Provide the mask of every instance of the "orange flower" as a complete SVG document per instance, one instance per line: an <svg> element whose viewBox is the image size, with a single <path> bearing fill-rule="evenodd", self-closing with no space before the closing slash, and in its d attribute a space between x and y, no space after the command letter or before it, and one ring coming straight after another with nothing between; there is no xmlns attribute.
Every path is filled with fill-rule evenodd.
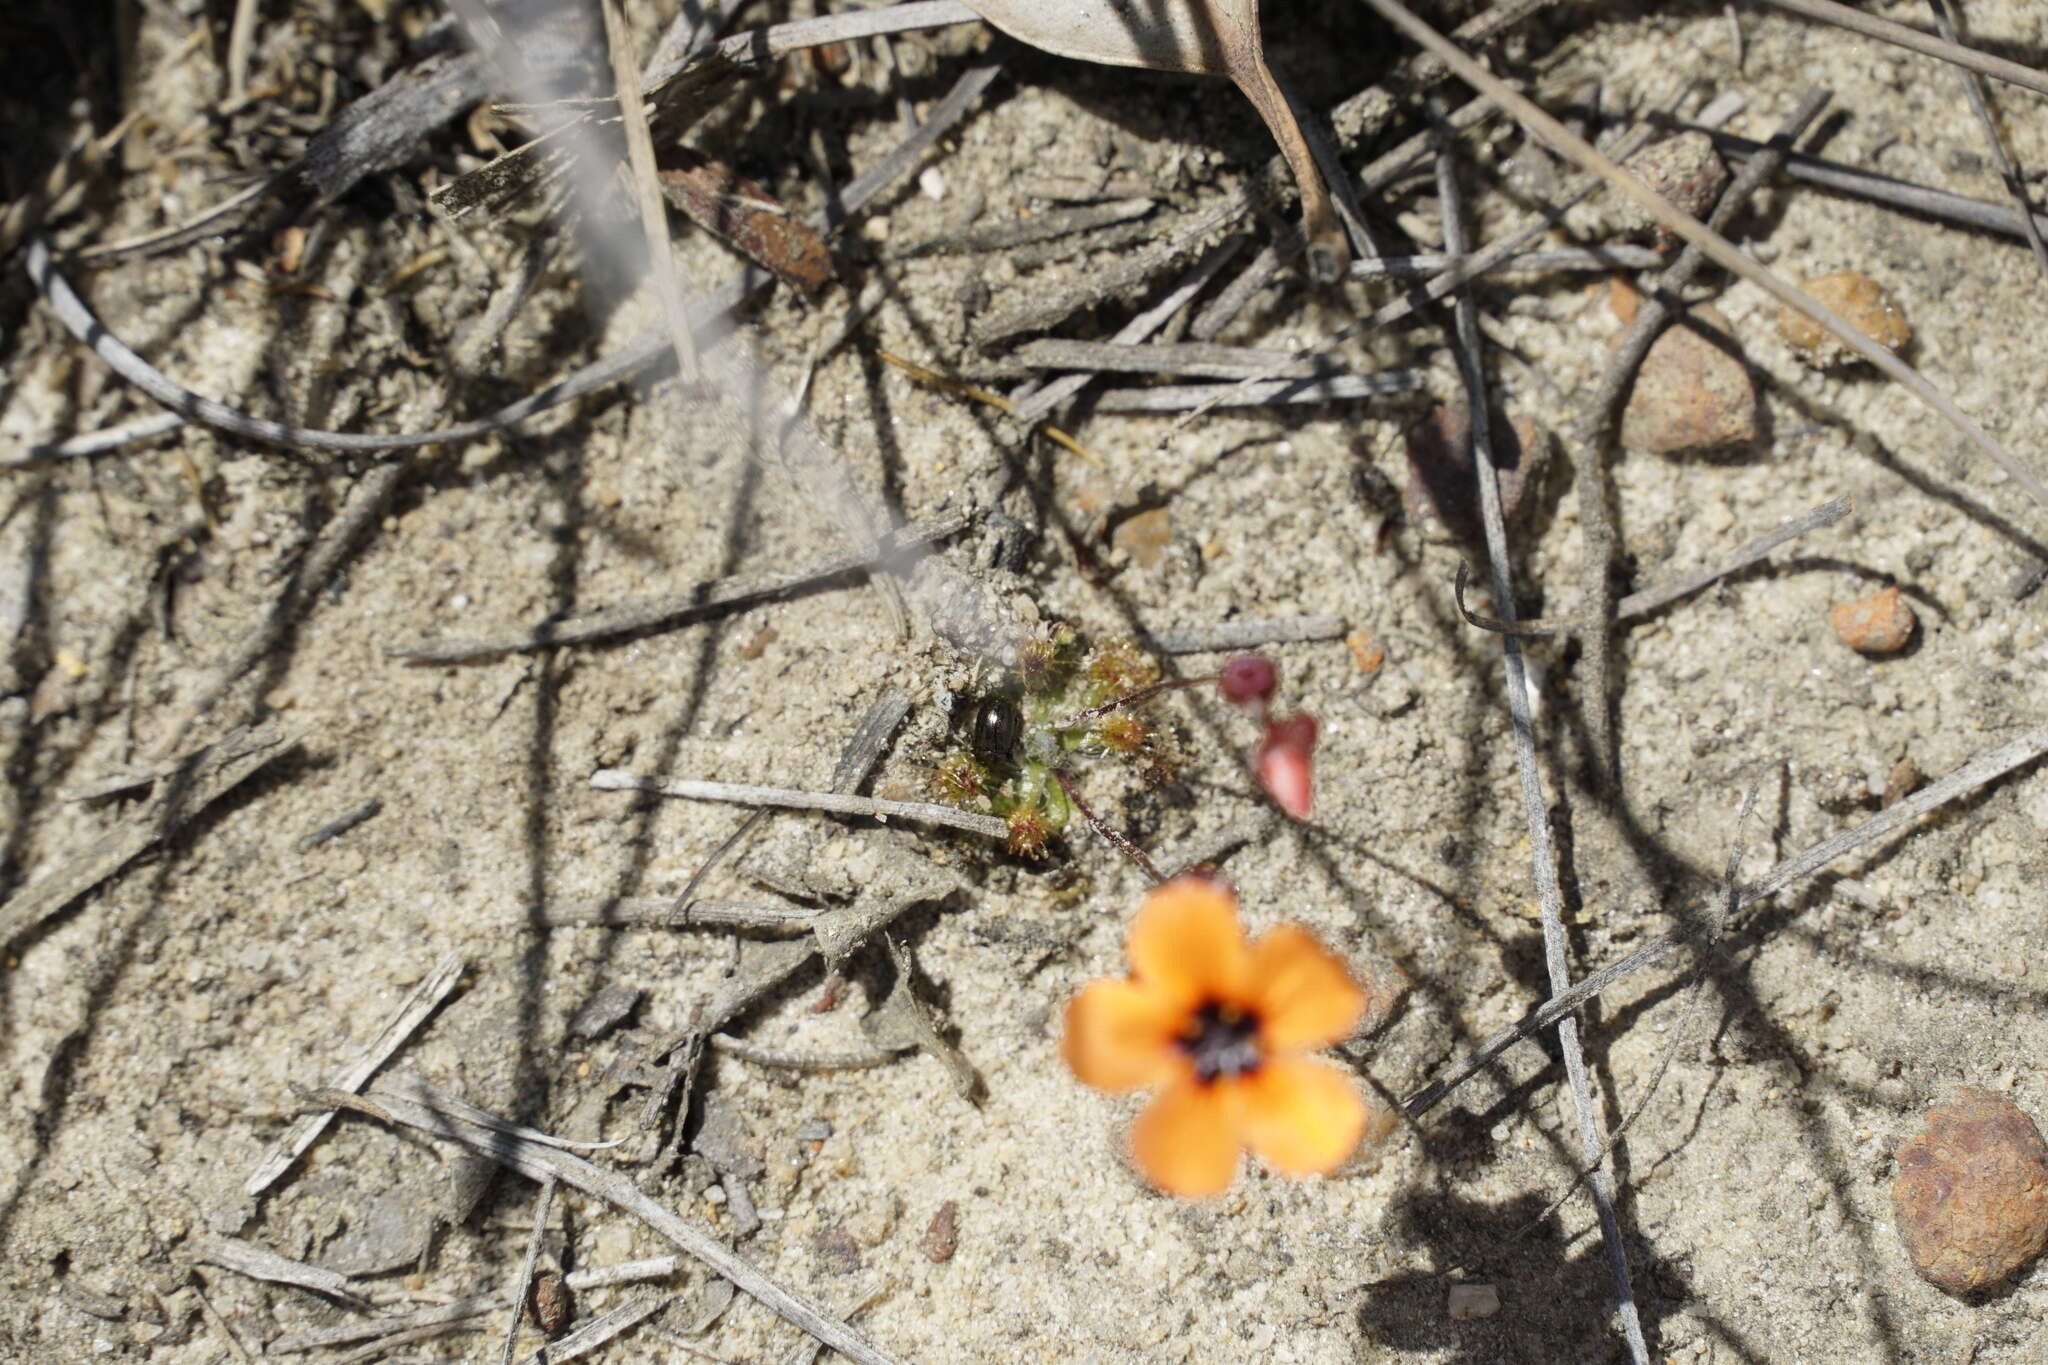
<svg viewBox="0 0 2048 1365"><path fill-rule="evenodd" d="M1091 982L1068 1006L1061 1050L1083 1083L1113 1092L1161 1087L1131 1131L1131 1155L1147 1179L1169 1193L1193 1199L1223 1191L1234 1177L1240 1149L1248 1147L1281 1173L1298 1177L1331 1172L1351 1154L1366 1127L1367 1107L1342 1070L1302 1053L1337 1042L1355 1028L1368 1000L1341 962L1298 925L1281 925L1248 945L1237 921L1236 898L1227 885L1185 875L1155 889L1139 912L1128 939L1132 976Z"/></svg>

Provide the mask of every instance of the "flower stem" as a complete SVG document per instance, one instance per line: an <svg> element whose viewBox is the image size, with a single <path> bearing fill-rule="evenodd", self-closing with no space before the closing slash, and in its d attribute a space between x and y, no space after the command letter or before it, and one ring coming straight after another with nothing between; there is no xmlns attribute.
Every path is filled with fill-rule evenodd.
<svg viewBox="0 0 2048 1365"><path fill-rule="evenodd" d="M1147 854L1125 836L1102 821L1082 799L1065 771L1054 769L1054 775L1069 801L1097 836L1137 865L1157 883L1163 883L1168 879Z"/></svg>

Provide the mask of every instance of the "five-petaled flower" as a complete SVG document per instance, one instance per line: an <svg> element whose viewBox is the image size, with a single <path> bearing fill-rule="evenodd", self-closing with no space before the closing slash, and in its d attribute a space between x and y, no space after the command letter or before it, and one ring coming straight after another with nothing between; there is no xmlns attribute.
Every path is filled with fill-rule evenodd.
<svg viewBox="0 0 2048 1365"><path fill-rule="evenodd" d="M1062 1046L1065 1058L1082 1082L1109 1091L1161 1088L1131 1129L1131 1154L1144 1177L1168 1193L1191 1199L1220 1192L1234 1179L1240 1148L1248 1148L1289 1177L1327 1174L1349 1157L1366 1127L1367 1106L1345 1074L1332 1064L1303 1054L1341 1040L1357 1025L1368 999L1341 962L1298 925L1281 925L1248 944L1237 920L1235 896L1225 884L1197 876L1184 876L1155 888L1135 919L1128 941L1131 976L1093 982L1069 1003Z"/></svg>

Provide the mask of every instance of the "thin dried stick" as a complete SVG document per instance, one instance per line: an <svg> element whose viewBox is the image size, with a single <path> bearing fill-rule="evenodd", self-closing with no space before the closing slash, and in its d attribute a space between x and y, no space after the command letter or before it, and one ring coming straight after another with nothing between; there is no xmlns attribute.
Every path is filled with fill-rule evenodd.
<svg viewBox="0 0 2048 1365"><path fill-rule="evenodd" d="M1820 157L1794 153L1785 160L1784 173L1787 178L1951 223L2023 238L2048 230L2048 216L2037 212L2026 214L2011 205L1995 203L1888 177ZM1763 145L1747 139L1709 130L1718 150L1725 156L1748 158L1762 153Z"/></svg>
<svg viewBox="0 0 2048 1365"><path fill-rule="evenodd" d="M953 534L968 523L967 513L954 511L900 528L890 535L880 556L852 548L828 554L784 574L726 577L680 592L623 604L529 629L486 636L427 639L386 646L386 657L424 663L456 663L499 654L546 649L569 644L582 644L660 627L674 626L764 601L856 571L886 568L895 557Z"/></svg>
<svg viewBox="0 0 2048 1365"><path fill-rule="evenodd" d="M1837 497L1750 541L1724 562L1657 587L1633 593L1619 600L1612 618L1616 623L1647 615L1764 559L1772 550L1811 531L1839 522L1852 510L1848 497ZM1526 637L1571 633L1594 628L1594 618L1527 618L1511 623L1469 611L1464 602L1469 572L1461 562L1454 587L1454 598L1458 611L1467 624L1483 630Z"/></svg>
<svg viewBox="0 0 2048 1365"><path fill-rule="evenodd" d="M25 931L56 915L284 752L296 741L271 725L237 730L181 761L176 772L161 778L161 787L148 806L78 854L67 857L0 906L0 948L4 948Z"/></svg>
<svg viewBox="0 0 2048 1365"><path fill-rule="evenodd" d="M1294 643L1340 638L1349 630L1345 618L1334 614L1314 614L1287 618L1255 618L1204 625L1165 629L1150 633L1150 640L1163 652L1174 654L1216 652L1256 648L1267 644Z"/></svg>
<svg viewBox="0 0 2048 1365"><path fill-rule="evenodd" d="M1522 221L1485 247L1467 255L1453 255L1453 263L1418 289L1409 289L1360 320L1344 326L1325 339L1291 353L1295 360L1327 352L1343 341L1389 326L1452 294L1473 279L1490 272L1520 252L1530 242L1556 226L1568 208L1600 187L1599 176L1587 174L1568 185L1556 203ZM1160 444L1216 407L1227 405L1227 398L1222 394L1173 423ZM1616 157L1625 158L1650 140L1652 130L1644 126L1625 136L1616 148ZM1265 380L1257 377L1239 381L1240 389Z"/></svg>
<svg viewBox="0 0 2048 1365"><path fill-rule="evenodd" d="M222 113L233 113L249 103L247 76L254 42L259 0L237 0L231 22L226 62L227 68L227 90Z"/></svg>
<svg viewBox="0 0 2048 1365"><path fill-rule="evenodd" d="M187 419L175 412L159 412L148 416L96 431L74 436L61 441L34 446L19 454L0 457L0 468L15 468L37 463L96 455L165 434L185 425Z"/></svg>
<svg viewBox="0 0 2048 1365"><path fill-rule="evenodd" d="M899 818L946 825L993 838L1006 838L1007 828L1002 820L932 803L895 801L829 792L816 792L714 781L651 778L608 767L592 773L589 785L601 791L637 790L686 799L819 811L882 819Z"/></svg>
<svg viewBox="0 0 2048 1365"><path fill-rule="evenodd" d="M787 1053L774 1051L726 1033L715 1033L708 1040L714 1049L754 1064L768 1067L809 1071L825 1071L867 1069L889 1064L897 1059L899 1053L880 1049L872 1049L851 1053Z"/></svg>
<svg viewBox="0 0 2048 1365"><path fill-rule="evenodd" d="M460 953L450 952L399 1003L372 1037L358 1048L328 1083L331 1090L357 1092L434 1012L459 981L466 964ZM334 1118L332 1110L300 1117L244 1181L244 1194L254 1197L268 1189L324 1131Z"/></svg>
<svg viewBox="0 0 2048 1365"><path fill-rule="evenodd" d="M225 1319L214 1307L206 1295L200 1281L200 1277L194 1276L193 1292L209 1325L223 1338L235 1359L243 1365L255 1365L254 1359Z"/></svg>
<svg viewBox="0 0 2048 1365"><path fill-rule="evenodd" d="M1553 993L1568 989L1571 983L1548 811L1543 797L1527 677L1518 639L1502 637L1506 687L1533 876L1542 919L1546 967ZM1490 431L1490 407L1475 303L1469 290L1459 290L1454 307L1454 340L1469 411L1485 540L1495 597L1506 620L1515 619L1503 507ZM1633 1293L1611 1182L1603 1170L1593 1173L1592 1190L1624 1335L1634 1365L1648 1365L1649 1355ZM1560 1020L1557 1034L1577 1118L1581 1151L1591 1161L1603 1146L1575 1018ZM1466 252L1461 192L1446 132L1438 164L1437 181L1446 251L1455 256Z"/></svg>
<svg viewBox="0 0 2048 1365"><path fill-rule="evenodd" d="M1975 72L1966 70L1959 74L1966 96L1985 136L1995 166L2018 211L2019 218L2038 266L2048 273L2048 249L2035 222L2033 211L2022 180L2011 160L1990 109L1981 79ZM1960 41L1958 31L1946 0L1929 0L1929 5L1943 39L1952 42Z"/></svg>
<svg viewBox="0 0 2048 1365"><path fill-rule="evenodd" d="M1128 346L1143 341L1189 303L1244 244L1244 237L1232 236L1215 248L1157 303L1139 313L1115 333L1111 341ZM1027 429L1079 392L1095 375L1088 373L1066 375L1016 403L1015 419Z"/></svg>
<svg viewBox="0 0 2048 1365"><path fill-rule="evenodd" d="M612 354L575 370L559 382L473 421L425 432L376 435L323 431L256 418L176 384L119 340L94 314L57 269L47 243L39 238L30 241L24 260L25 269L62 325L120 376L169 409L205 425L266 444L367 453L376 453L474 440L619 381L658 359L673 344L663 328L644 332ZM1000 69L990 64L966 72L915 134L839 192L832 206L813 221L814 229L831 230L860 210L893 179L907 170L962 116ZM760 267L748 267L689 307L707 330L774 277Z"/></svg>
<svg viewBox="0 0 2048 1365"><path fill-rule="evenodd" d="M1393 370L1364 374L1342 374L1304 379L1286 379L1191 385L1161 385L1104 391L1089 405L1094 413L1157 413L1275 405L1316 404L1375 399L1428 390L1428 374L1421 370Z"/></svg>
<svg viewBox="0 0 2048 1365"><path fill-rule="evenodd" d="M490 1313L509 1301L503 1289L397 1316L354 1321L284 1334L267 1345L271 1354L297 1353L377 1339L425 1328L442 1328ZM564 1280L575 1291L670 1277L680 1268L684 1259L676 1254L572 1272Z"/></svg>
<svg viewBox="0 0 2048 1365"><path fill-rule="evenodd" d="M678 906L674 897L658 897L627 897L614 900L578 900L552 901L529 914L521 913L517 918L517 926L550 928L595 926L669 928L726 928L785 934L803 934L821 911L748 902L695 900Z"/></svg>
<svg viewBox="0 0 2048 1365"><path fill-rule="evenodd" d="M417 1078L394 1078L376 1086L368 1097L336 1093L336 1101L389 1123L410 1127L459 1145L534 1180L555 1179L635 1217L778 1314L862 1365L897 1365L897 1357L878 1348L796 1291L786 1288L729 1249L708 1230L683 1219L656 1202L623 1174L601 1168L584 1159L475 1122L473 1107L438 1092Z"/></svg>
<svg viewBox="0 0 2048 1365"><path fill-rule="evenodd" d="M511 1314L499 1357L500 1365L511 1365L516 1352L517 1340L528 1296L545 1235L557 1184L556 1179L548 1178L541 1182L536 1201L527 1248L510 1292Z"/></svg>
<svg viewBox="0 0 2048 1365"><path fill-rule="evenodd" d="M1604 273L1662 268L1667 257L1651 248L1625 244L1602 246L1552 249L1521 252L1494 260L1482 273L1489 274L1560 271ZM1352 263L1351 278L1430 276L1467 265L1464 261L1441 253L1424 253L1415 255L1362 259Z"/></svg>
<svg viewBox="0 0 2048 1365"><path fill-rule="evenodd" d="M201 1240L194 1258L250 1278L300 1288L357 1308L367 1307L366 1301L351 1288L347 1277L339 1272L297 1261L255 1244L234 1237L212 1236Z"/></svg>
<svg viewBox="0 0 2048 1365"><path fill-rule="evenodd" d="M1165 875L1147 854L1126 836L1103 820L1086 804L1069 775L1064 770L1055 768L1054 775L1066 797L1094 833L1112 848L1135 864L1158 884L1166 882Z"/></svg>
<svg viewBox="0 0 2048 1365"><path fill-rule="evenodd" d="M1831 0L1763 0L1769 4L1929 56L2043 94L2048 94L2048 76L2018 63L1924 33L1911 27L1861 12Z"/></svg>
<svg viewBox="0 0 2048 1365"><path fill-rule="evenodd" d="M1704 964L1695 968L1691 982L1685 988L1683 1009L1669 1041L1651 1074L1620 1121L1612 1129L1599 1157L1580 1168L1566 1188L1514 1235L1522 1237L1544 1225L1602 1163L1653 1098L1669 1068L1690 1035L1698 1010L1706 997ZM1701 939L1701 954L1712 950L1736 907L1740 867L1748 848L1743 835L1756 804L1762 782L1753 779L1737 816L1736 833L1725 868L1721 907Z"/></svg>
<svg viewBox="0 0 2048 1365"><path fill-rule="evenodd" d="M1436 54L1467 83L1488 93L1543 143L1582 166L1594 170L1675 235L1700 248L1707 257L1825 329L1853 351L1922 400L1988 458L2008 472L2042 506L2048 509L2048 487L1918 372L1814 298L1754 263L1719 235L1672 206L1611 159L1508 86L1422 21L1397 0L1364 0L1372 8L1412 40ZM1813 5L1821 0L1798 0Z"/></svg>

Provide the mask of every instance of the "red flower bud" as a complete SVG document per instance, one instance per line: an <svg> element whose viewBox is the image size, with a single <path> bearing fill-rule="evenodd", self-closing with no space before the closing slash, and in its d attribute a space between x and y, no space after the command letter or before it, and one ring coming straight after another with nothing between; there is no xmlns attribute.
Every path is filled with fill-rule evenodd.
<svg viewBox="0 0 2048 1365"><path fill-rule="evenodd" d="M1234 704L1242 706L1265 703L1275 691L1276 675L1273 663L1262 655L1241 655L1226 662L1218 673L1218 684L1224 698Z"/></svg>
<svg viewBox="0 0 2048 1365"><path fill-rule="evenodd" d="M1312 794L1312 756L1318 733L1317 721L1308 714L1298 714L1272 721L1254 755L1254 772L1262 787L1289 817L1303 821L1310 814Z"/></svg>

